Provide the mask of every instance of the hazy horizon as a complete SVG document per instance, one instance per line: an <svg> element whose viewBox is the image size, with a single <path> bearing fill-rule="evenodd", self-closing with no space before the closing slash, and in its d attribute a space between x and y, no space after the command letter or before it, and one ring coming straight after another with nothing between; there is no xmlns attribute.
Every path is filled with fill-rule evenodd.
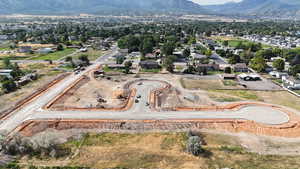
<svg viewBox="0 0 300 169"><path fill-rule="evenodd" d="M219 4L223 4L229 2L239 2L243 0L190 0L201 5L210 5Z"/></svg>

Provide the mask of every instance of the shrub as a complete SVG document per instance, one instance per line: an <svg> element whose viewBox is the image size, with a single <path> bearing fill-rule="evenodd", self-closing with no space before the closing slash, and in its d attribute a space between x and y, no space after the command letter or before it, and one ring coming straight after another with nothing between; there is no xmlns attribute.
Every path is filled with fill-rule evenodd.
<svg viewBox="0 0 300 169"><path fill-rule="evenodd" d="M201 154L205 152L203 148L202 147L202 139L198 136L193 136L189 137L187 144L187 151L195 156L199 156Z"/></svg>

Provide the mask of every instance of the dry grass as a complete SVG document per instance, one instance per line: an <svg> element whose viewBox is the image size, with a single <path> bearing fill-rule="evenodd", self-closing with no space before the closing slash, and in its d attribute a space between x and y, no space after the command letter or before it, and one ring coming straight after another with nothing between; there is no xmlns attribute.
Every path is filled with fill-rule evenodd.
<svg viewBox="0 0 300 169"><path fill-rule="evenodd" d="M87 49L89 50L85 53L79 53L74 56L74 58L77 58L78 59L80 55L88 55L89 60L93 61L97 59L104 54L105 54L106 51L97 50L91 49Z"/></svg>
<svg viewBox="0 0 300 169"><path fill-rule="evenodd" d="M250 153L240 146L240 143L237 137L220 134L213 134L205 133L201 134L206 142L206 146L203 146L206 151L206 156L195 157L188 154L184 151L187 138L186 133L158 133L136 134L120 134L105 133L101 134L91 134L80 140L68 142L64 146L71 148L75 151L82 142L83 144L79 150L79 154L72 159L67 160L63 159L51 159L43 160L39 159L21 160L20 163L41 164L45 165L47 161L52 165L85 166L93 168L166 168L206 169L225 168L246 169L244 168L259 169L276 169L299 168L300 164L300 156L261 155L254 153Z"/></svg>
<svg viewBox="0 0 300 169"><path fill-rule="evenodd" d="M264 102L270 103L272 104L276 104L289 107L297 110L300 111L300 98L293 95L288 92L284 91L274 91L270 92L256 91L258 92L254 92L257 96L264 100Z"/></svg>
<svg viewBox="0 0 300 169"><path fill-rule="evenodd" d="M196 80L192 79L182 78L181 80L180 78L181 85L182 83L183 88L190 89L198 89L205 90L222 89L224 87L223 83L219 80Z"/></svg>

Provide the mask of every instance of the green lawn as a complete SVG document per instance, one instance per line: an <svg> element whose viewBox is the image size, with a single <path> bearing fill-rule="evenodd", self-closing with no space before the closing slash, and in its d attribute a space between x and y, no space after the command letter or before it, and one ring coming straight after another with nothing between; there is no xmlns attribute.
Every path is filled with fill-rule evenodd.
<svg viewBox="0 0 300 169"><path fill-rule="evenodd" d="M229 95L237 97L248 100L261 101L261 100L255 93L251 91L241 90L209 90L212 92L220 92L220 93Z"/></svg>
<svg viewBox="0 0 300 169"><path fill-rule="evenodd" d="M6 51L11 49L7 47L0 47L0 51Z"/></svg>
<svg viewBox="0 0 300 169"><path fill-rule="evenodd" d="M66 49L62 50L64 51L58 51L56 52L43 55L38 55L40 56L29 58L32 60L57 60L70 54L71 54L76 51L76 49L70 48Z"/></svg>
<svg viewBox="0 0 300 169"><path fill-rule="evenodd" d="M104 66L103 69L103 71L107 73L108 72L120 72L122 73L126 70L122 69L112 69L107 66Z"/></svg>
<svg viewBox="0 0 300 169"><path fill-rule="evenodd" d="M224 80L222 81L225 86L237 86L238 84L238 82L233 80Z"/></svg>
<svg viewBox="0 0 300 169"><path fill-rule="evenodd" d="M4 57L0 57L0 60L4 60L2 59L7 58L10 60L24 60L30 58L27 56L2 56Z"/></svg>
<svg viewBox="0 0 300 169"><path fill-rule="evenodd" d="M294 92L298 93L300 96L300 90L295 90Z"/></svg>
<svg viewBox="0 0 300 169"><path fill-rule="evenodd" d="M236 40L228 40L229 47L237 47L239 43L241 43L245 45L247 45L251 43L255 43L257 42L252 42L248 40L238 39L234 39ZM264 44L262 44L262 48L266 49L267 48L272 48L272 46ZM218 40L219 44L220 43L224 42L222 40Z"/></svg>
<svg viewBox="0 0 300 169"><path fill-rule="evenodd" d="M140 72L149 73L158 73L162 70L160 69L141 69Z"/></svg>

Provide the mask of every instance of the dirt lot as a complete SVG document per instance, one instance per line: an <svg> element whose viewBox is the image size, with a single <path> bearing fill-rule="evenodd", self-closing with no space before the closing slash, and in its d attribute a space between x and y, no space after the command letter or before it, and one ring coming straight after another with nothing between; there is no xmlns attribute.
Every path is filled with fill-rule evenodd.
<svg viewBox="0 0 300 169"><path fill-rule="evenodd" d="M64 147L71 150L72 155L62 158L56 159L50 158L44 159L40 157L23 157L18 161L21 165L52 166L84 166L94 168L113 168L117 167L122 168L194 168L212 169L219 168L230 168L243 169L247 168L256 169L275 169L298 168L300 165L300 158L299 154L300 146L300 140L288 140L273 138L260 137L244 134L233 135L225 133L215 133L211 131L204 131L200 133L206 144L202 147L206 150L203 156L197 157L191 155L185 152L187 136L186 133L146 133L140 134L118 133L111 133L91 134L85 135L79 139L73 140L63 144ZM265 153L274 153L278 155L262 155ZM58 135L62 135L62 133L52 131ZM263 154L254 153L248 151L259 152ZM287 156L292 154L294 156ZM280 155L281 153L286 155Z"/></svg>
<svg viewBox="0 0 300 169"><path fill-rule="evenodd" d="M123 90L122 86L127 82L127 78L117 76L119 77L114 76L116 77L110 77L109 79L105 78L99 78L96 80L90 79L85 83L80 85L78 89L74 92L72 91L69 96L69 94L66 95L70 97L68 97L63 101L58 103L62 103L67 107L76 107L80 108L95 107L103 106L107 108L112 107L117 107L122 104L124 100L118 99L118 96L121 95L127 96L129 94L127 90ZM106 102L98 102L97 98L101 98Z"/></svg>

